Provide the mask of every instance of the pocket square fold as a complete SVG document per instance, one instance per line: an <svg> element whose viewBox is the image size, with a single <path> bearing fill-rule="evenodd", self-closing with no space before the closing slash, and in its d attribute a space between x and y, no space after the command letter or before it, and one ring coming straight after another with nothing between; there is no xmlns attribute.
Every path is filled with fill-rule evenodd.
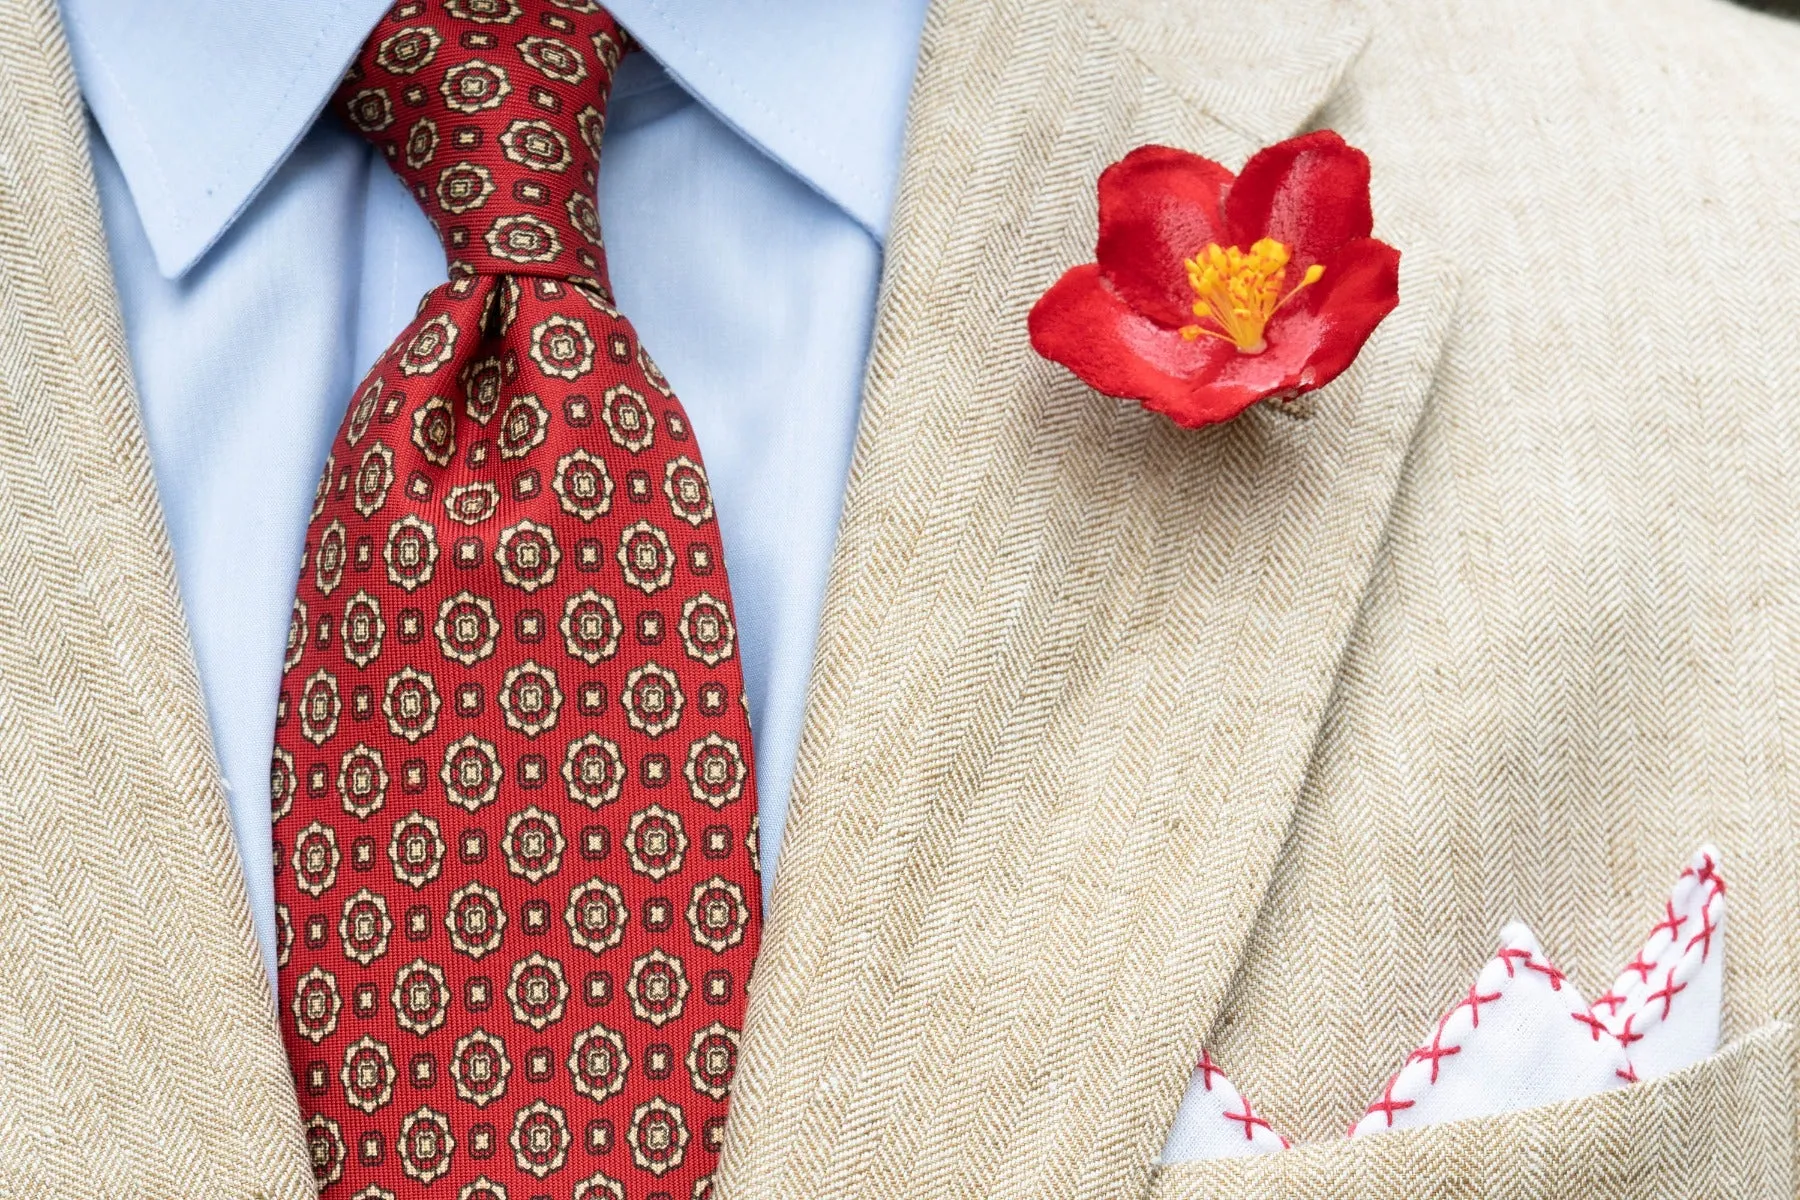
<svg viewBox="0 0 1800 1200"><path fill-rule="evenodd" d="M1272 1129L1204 1051L1180 1106L1161 1159L1166 1162L1250 1156L1275 1152L1288 1147L1289 1140Z"/></svg>
<svg viewBox="0 0 1800 1200"><path fill-rule="evenodd" d="M1352 1137L1388 1130L1419 1127L1573 1099L1620 1086L1634 1078L1622 1043L1592 1011L1573 983L1548 960L1532 930L1515 921L1503 930L1500 947L1465 995L1439 1019L1431 1036L1413 1052L1349 1132Z"/></svg>
<svg viewBox="0 0 1800 1200"><path fill-rule="evenodd" d="M1463 996L1449 1007L1347 1133L1351 1138L1570 1101L1665 1075L1713 1055L1719 1040L1727 889L1716 848L1703 846L1681 873L1643 944L1609 989L1590 1005L1550 959L1529 927L1514 921L1502 930L1498 949ZM1269 1153L1288 1147L1288 1140L1274 1131L1203 1050L1161 1158L1165 1163Z"/></svg>
<svg viewBox="0 0 1800 1200"><path fill-rule="evenodd" d="M1720 1031L1726 885L1718 869L1718 851L1703 846L1680 876L1665 906L1663 918L1653 927L1638 953L1606 993L1594 1001L1594 1011L1626 1047L1639 1080L1658 1078L1709 1057L1717 1047Z"/></svg>

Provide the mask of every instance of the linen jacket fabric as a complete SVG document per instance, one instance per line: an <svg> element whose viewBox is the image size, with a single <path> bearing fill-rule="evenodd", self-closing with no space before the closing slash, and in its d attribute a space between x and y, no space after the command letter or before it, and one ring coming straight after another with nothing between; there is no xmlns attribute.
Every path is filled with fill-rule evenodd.
<svg viewBox="0 0 1800 1200"><path fill-rule="evenodd" d="M1796 1194L1793 1021L1800 1013L1800 418L1795 294L1800 273L1800 28L1709 0L1456 0L1431 6L1374 0L937 0L926 26L860 431L817 657L789 829L752 993L719 1189L729 1198L1058 1197L1788 1197ZM74 82L51 0L0 1L0 886L0 1195L302 1198L312 1192L286 1064L254 942L132 390ZM1377 233L1403 250L1402 301L1347 375L1300 405L1194 433L1094 394L1028 350L1024 313L1060 269L1090 256L1097 172L1140 142L1168 142L1238 165L1253 148L1309 126L1333 126L1372 157ZM1673 870L1704 839L1721 846L1733 885L1723 1052L1688 1072L1565 1106L1344 1143L1341 1133L1516 917L1590 995L1630 950ZM1202 1043L1280 1129L1308 1145L1267 1159L1152 1165Z"/></svg>

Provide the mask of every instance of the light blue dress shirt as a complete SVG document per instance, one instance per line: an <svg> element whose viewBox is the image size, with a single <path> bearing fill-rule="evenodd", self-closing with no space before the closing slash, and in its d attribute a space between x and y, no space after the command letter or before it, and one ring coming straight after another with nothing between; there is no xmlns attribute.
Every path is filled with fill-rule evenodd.
<svg viewBox="0 0 1800 1200"><path fill-rule="evenodd" d="M272 976L274 943L268 765L287 624L313 488L353 386L445 273L445 258L421 210L364 142L319 111L387 0L62 0L78 75L93 117L96 172L142 410L259 935ZM609 0L608 7L650 52L628 56L617 80L603 153L599 205L616 296L689 408L718 502L752 711L767 889L778 855L825 578L841 505L925 0Z"/></svg>

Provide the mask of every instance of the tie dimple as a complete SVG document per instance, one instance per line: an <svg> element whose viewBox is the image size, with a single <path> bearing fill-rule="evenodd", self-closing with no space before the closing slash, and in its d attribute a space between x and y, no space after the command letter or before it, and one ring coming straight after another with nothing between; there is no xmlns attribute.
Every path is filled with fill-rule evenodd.
<svg viewBox="0 0 1800 1200"><path fill-rule="evenodd" d="M611 300L593 198L607 90L625 38L590 0L411 0L388 12L337 94L337 110L378 145L439 228L451 269L354 395L319 482L290 629L271 771L283 1026L315 1170L326 1196L379 1200L432 1196L466 1200L704 1198L718 1154L760 917L753 766L737 641L712 495L684 409Z"/></svg>

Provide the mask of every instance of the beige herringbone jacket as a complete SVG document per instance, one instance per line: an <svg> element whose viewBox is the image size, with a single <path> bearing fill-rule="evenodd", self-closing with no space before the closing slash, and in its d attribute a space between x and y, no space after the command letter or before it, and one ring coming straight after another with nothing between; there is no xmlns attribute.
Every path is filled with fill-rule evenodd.
<svg viewBox="0 0 1800 1200"><path fill-rule="evenodd" d="M731 1200L1197 1200L1201 1197L1794 1197L1794 1022L1800 1004L1800 27L1706 0L936 0L926 29L860 436L827 605L782 872L755 981L720 1187ZM122 341L74 79L50 0L0 0L0 1196L299 1200L312 1186L208 736ZM1173 143L1229 162L1305 126L1333 126L1372 157L1378 233L1403 250L1402 301L1350 372L1293 415L1261 410L1197 433L1097 396L1028 350L1024 313L1061 269L1090 255L1096 173L1140 142ZM1341 1132L1490 951L1502 923L1522 917L1591 996L1624 960L1680 861L1706 839L1722 846L1732 884L1723 1053L1684 1074L1558 1108L1346 1143ZM1152 1167L1201 1043L1302 1148L1258 1161Z"/></svg>

